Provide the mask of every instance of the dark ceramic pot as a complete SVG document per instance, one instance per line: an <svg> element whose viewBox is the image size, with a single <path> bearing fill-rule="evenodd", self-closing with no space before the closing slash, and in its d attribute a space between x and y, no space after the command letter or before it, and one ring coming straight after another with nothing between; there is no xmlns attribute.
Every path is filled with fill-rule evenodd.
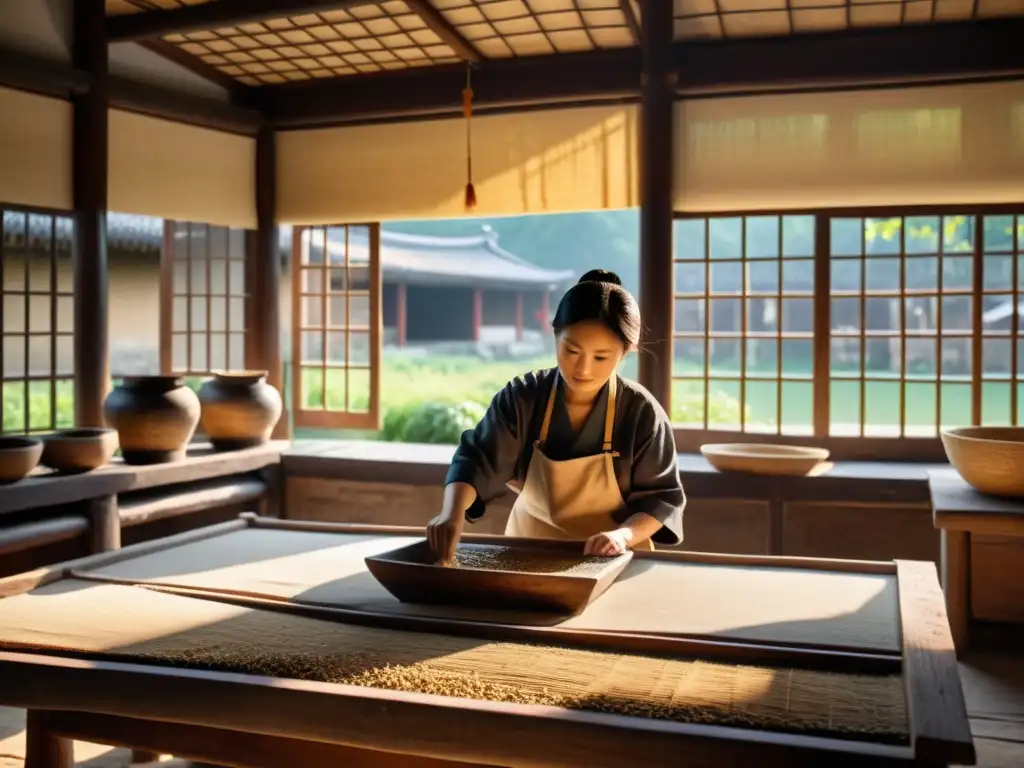
<svg viewBox="0 0 1024 768"><path fill-rule="evenodd" d="M282 415L283 403L279 391L266 382L266 372L260 371L217 372L200 387L198 394L202 406L200 423L203 431L217 451L234 450L260 445L269 441L272 432Z"/></svg>
<svg viewBox="0 0 1024 768"><path fill-rule="evenodd" d="M129 464L153 464L180 460L185 458L187 447L199 422L200 404L197 395L184 384L184 379L179 376L141 376L126 378L123 384L112 391L105 401L104 412L107 423L116 430L124 461Z"/></svg>

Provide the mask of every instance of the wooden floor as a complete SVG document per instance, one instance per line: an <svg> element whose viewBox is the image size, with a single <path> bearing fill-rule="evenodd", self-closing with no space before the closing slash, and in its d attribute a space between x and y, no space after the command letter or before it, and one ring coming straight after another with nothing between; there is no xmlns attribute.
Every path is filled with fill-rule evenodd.
<svg viewBox="0 0 1024 768"><path fill-rule="evenodd" d="M986 768L1021 768L1024 764L1024 650L1011 650L1024 648L1019 639L986 638L983 648L971 654L961 666L961 674L976 744L979 766ZM0 768L22 768L24 761L24 711L0 708ZM113 750L99 745L76 743L77 765L81 768L128 768L131 754L125 750ZM187 768L190 764L184 761L166 759L159 764L159 768Z"/></svg>

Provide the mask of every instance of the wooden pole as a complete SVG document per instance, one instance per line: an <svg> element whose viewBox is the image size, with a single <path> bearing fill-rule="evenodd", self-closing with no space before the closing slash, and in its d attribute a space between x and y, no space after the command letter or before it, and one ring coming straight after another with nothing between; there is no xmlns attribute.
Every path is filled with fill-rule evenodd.
<svg viewBox="0 0 1024 768"><path fill-rule="evenodd" d="M104 32L105 0L73 0L72 66L90 76L91 86L87 91L73 95L73 198L75 223L74 240L74 366L75 419L78 426L104 426L103 405L109 387L108 278L106 219L108 183L108 107L109 99L107 43Z"/></svg>
<svg viewBox="0 0 1024 768"><path fill-rule="evenodd" d="M255 260L251 298L256 310L252 313L253 325L251 331L257 341L250 349L258 360L260 369L268 371L267 381L284 395L284 370L281 345L281 313L280 306L281 276L279 234L276 218L276 151L274 130L265 123L258 131L256 141L256 198L257 228L252 256ZM291 439L291 421L286 410L272 434L275 439ZM301 318L301 307L295 307L293 323ZM293 354L298 354L300 350L293 350Z"/></svg>
<svg viewBox="0 0 1024 768"><path fill-rule="evenodd" d="M670 409L673 315L672 277L673 217L673 107L676 73L673 63L673 4L662 0L640 0L642 24L642 60L640 158L641 204L640 217L640 289L638 298L644 323L648 330L644 352L639 355L638 379L666 409Z"/></svg>
<svg viewBox="0 0 1024 768"><path fill-rule="evenodd" d="M516 341L520 342L524 340L524 317L523 294L521 290L515 293L515 325Z"/></svg>
<svg viewBox="0 0 1024 768"><path fill-rule="evenodd" d="M473 339L475 343L481 341L481 334L483 322L483 293L482 289L478 288L474 290L473 299Z"/></svg>
<svg viewBox="0 0 1024 768"><path fill-rule="evenodd" d="M398 282L396 294L396 343L398 347L402 348L406 346L407 338L407 284Z"/></svg>

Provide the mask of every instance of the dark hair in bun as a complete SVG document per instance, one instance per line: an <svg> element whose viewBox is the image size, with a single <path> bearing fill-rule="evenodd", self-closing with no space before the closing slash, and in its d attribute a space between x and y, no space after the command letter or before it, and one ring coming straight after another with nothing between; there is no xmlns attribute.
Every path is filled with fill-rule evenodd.
<svg viewBox="0 0 1024 768"><path fill-rule="evenodd" d="M607 283L619 286L622 286L622 281L616 273L607 270L599 269L595 269L589 271L582 276L578 282L590 282Z"/></svg>
<svg viewBox="0 0 1024 768"><path fill-rule="evenodd" d="M626 347L627 351L637 347L640 340L642 324L638 305L634 297L624 288L618 275L611 271L597 269L586 272L563 296L557 308L552 324L553 329L556 334L568 327L581 322L600 321L617 335Z"/></svg>

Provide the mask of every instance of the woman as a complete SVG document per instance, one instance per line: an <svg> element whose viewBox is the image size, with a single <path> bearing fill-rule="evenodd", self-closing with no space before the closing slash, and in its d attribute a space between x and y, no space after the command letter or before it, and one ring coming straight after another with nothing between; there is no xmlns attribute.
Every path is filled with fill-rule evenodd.
<svg viewBox="0 0 1024 768"><path fill-rule="evenodd" d="M682 542L682 521L685 496L678 473L672 426L664 410L645 389L616 375L617 364L640 343L641 321L637 303L614 273L593 269L562 297L552 324L557 344L557 367L518 376L497 393L480 423L463 435L448 472L442 510L427 526L427 537L440 563L450 564L467 519L474 523L483 516L486 504L503 493L506 485L519 494L504 531L509 536L586 540L585 553L610 557L630 549L653 549L653 542L672 545Z"/></svg>

